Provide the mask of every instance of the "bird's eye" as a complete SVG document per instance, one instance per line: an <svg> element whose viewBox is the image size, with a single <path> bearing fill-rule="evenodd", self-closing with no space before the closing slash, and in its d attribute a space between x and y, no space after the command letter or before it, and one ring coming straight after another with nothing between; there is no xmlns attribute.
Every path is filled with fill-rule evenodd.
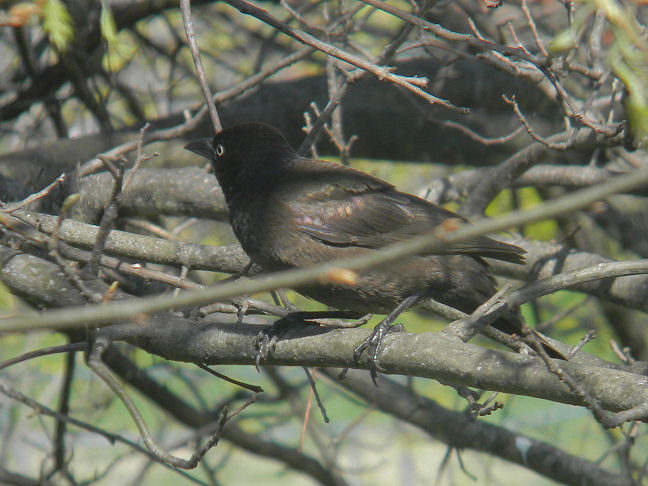
<svg viewBox="0 0 648 486"><path fill-rule="evenodd" d="M223 156L225 152L225 148L223 144L218 144L216 148L216 154L218 157L222 157Z"/></svg>

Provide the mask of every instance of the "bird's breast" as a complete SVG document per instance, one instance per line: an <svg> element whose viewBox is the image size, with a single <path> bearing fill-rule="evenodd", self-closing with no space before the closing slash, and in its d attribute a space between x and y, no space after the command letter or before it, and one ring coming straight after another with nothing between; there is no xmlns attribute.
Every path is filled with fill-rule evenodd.
<svg viewBox="0 0 648 486"><path fill-rule="evenodd" d="M310 250L302 248L306 242L300 239L295 222L293 212L285 205L270 194L265 194L255 197L234 199L229 203L230 220L234 233L247 255L256 263L268 270L279 270L307 264L313 261L312 257L306 257Z"/></svg>

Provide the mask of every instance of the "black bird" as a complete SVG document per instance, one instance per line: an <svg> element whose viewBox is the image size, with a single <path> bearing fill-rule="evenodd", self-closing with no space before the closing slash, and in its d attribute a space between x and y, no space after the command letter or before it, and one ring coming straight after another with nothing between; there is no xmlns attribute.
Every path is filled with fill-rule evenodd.
<svg viewBox="0 0 648 486"><path fill-rule="evenodd" d="M299 268L340 258L351 258L428 232L444 222L466 221L458 215L415 196L397 191L391 184L362 172L332 162L299 156L276 128L264 124L248 123L225 129L214 137L192 141L185 148L210 160L228 205L231 225L244 250L253 262L270 271ZM524 249L483 236L449 245L433 254L420 255L362 272L354 285L339 283L313 283L295 288L298 292L334 308L360 316L369 313L392 313L376 329L370 339L356 349L356 357L368 346L372 361L376 366L380 343L387 329L399 313L426 298L431 298L469 314L496 292L495 283L482 256L519 264L524 263ZM509 334L521 332L522 325L519 311L511 311L494 322L493 326ZM562 355L545 344L551 355L558 357Z"/></svg>

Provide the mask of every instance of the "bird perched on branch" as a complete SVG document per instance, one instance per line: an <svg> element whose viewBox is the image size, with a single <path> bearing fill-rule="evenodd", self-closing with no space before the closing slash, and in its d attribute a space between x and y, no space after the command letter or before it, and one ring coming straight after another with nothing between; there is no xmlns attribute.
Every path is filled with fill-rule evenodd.
<svg viewBox="0 0 648 486"><path fill-rule="evenodd" d="M278 130L266 124L250 123L225 129L214 137L191 142L185 148L210 160L225 197L233 230L244 250L254 263L269 271L301 268L339 258L353 258L431 231L439 225L450 225L466 221L456 214L415 196L397 191L391 184L362 172L332 162L298 156ZM482 236L451 244L431 254L418 255L360 272L356 281L319 281L295 288L299 293L342 311L358 316L370 313L390 314L375 329L374 334L356 349L356 357L366 348L376 368L382 338L399 312L430 298L470 314L496 292L495 282L483 257L523 264L525 250ZM509 334L521 333L522 325L518 310L506 313L491 325ZM555 357L561 355L545 343L548 352Z"/></svg>

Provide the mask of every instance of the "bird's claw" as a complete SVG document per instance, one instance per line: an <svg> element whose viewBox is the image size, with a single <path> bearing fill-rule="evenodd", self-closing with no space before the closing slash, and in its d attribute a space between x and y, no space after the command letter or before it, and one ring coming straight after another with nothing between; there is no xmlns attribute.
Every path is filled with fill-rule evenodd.
<svg viewBox="0 0 648 486"><path fill-rule="evenodd" d="M237 308L237 324L242 324L244 317L247 313L250 306L250 298L244 298L234 302L234 304Z"/></svg>
<svg viewBox="0 0 648 486"><path fill-rule="evenodd" d="M378 372L384 371L380 365L379 354L381 350L384 338L388 334L394 332L402 332L405 328L400 324L391 325L383 320L376 326L371 334L359 345L353 350L353 357L354 361L358 361L365 350L367 350L367 356L370 363L370 374L374 385L378 386L377 381Z"/></svg>
<svg viewBox="0 0 648 486"><path fill-rule="evenodd" d="M273 326L268 330L261 330L257 335L255 346L256 350L257 350L255 358L255 366L258 373L261 360L265 360L273 353L279 338L279 334Z"/></svg>
<svg viewBox="0 0 648 486"><path fill-rule="evenodd" d="M298 312L286 315L275 322L268 328L261 330L257 335L255 346L256 350L255 365L258 372L260 363L268 358L274 352L277 342L296 325L303 326L304 322L303 313Z"/></svg>

